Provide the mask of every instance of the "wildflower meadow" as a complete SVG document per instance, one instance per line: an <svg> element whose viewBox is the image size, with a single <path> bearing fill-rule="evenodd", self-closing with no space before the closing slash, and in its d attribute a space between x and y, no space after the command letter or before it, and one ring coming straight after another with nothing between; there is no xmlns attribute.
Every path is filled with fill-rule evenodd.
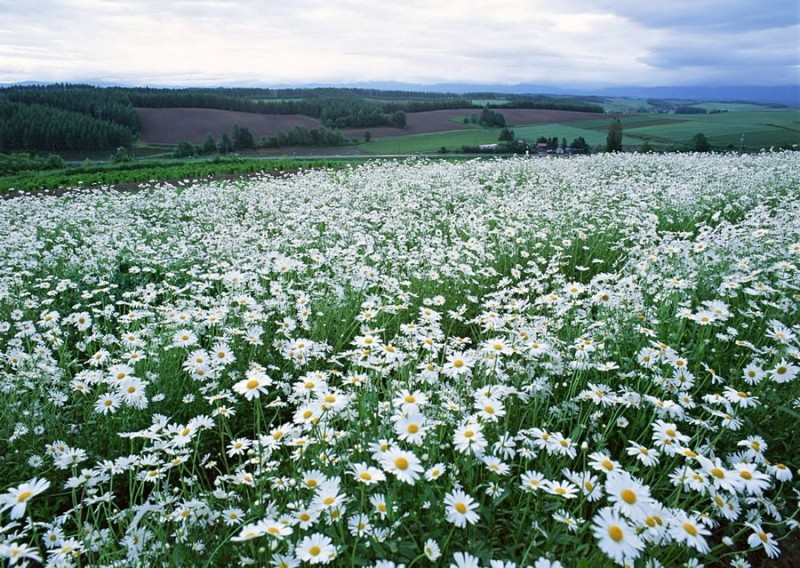
<svg viewBox="0 0 800 568"><path fill-rule="evenodd" d="M753 155L599 155L566 159L520 158L455 162L416 159L231 181L144 185L126 194L100 187L51 196L33 195L0 201L0 556L7 565L88 566L562 566L756 566L798 557L800 444L800 159L795 152Z"/></svg>

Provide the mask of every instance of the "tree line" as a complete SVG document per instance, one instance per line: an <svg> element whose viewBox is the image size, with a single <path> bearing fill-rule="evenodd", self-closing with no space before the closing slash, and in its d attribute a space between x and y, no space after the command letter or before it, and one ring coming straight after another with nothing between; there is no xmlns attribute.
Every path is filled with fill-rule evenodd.
<svg viewBox="0 0 800 568"><path fill-rule="evenodd" d="M102 89L86 85L78 85L56 84L57 85L16 87L0 91L0 96L14 102L42 105L75 112L101 120L108 121L128 127L135 132L139 132L142 126L140 117L134 108L128 96L123 90L114 88Z"/></svg>
<svg viewBox="0 0 800 568"><path fill-rule="evenodd" d="M226 133L218 140L209 132L202 145L197 145L187 141L182 141L177 144L173 153L174 157L189 157L195 155L214 154L227 154L232 151L265 148L277 148L295 146L327 147L348 145L356 142L356 140L346 138L339 130L322 127L310 128L304 125L296 125L290 132L278 131L275 136L264 136L256 140L248 128L234 123L232 137Z"/></svg>
<svg viewBox="0 0 800 568"><path fill-rule="evenodd" d="M0 151L39 151L54 152L80 150L104 150L121 146L130 146L136 139L137 133L127 126L77 112L39 104L28 104L0 98Z"/></svg>

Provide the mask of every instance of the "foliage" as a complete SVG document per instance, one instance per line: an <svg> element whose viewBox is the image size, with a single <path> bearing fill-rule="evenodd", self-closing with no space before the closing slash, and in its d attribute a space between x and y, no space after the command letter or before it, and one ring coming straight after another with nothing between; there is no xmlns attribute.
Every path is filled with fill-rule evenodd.
<svg viewBox="0 0 800 568"><path fill-rule="evenodd" d="M251 149L255 148L255 141L252 134L248 128L234 124L233 129L233 136L232 141L234 149Z"/></svg>
<svg viewBox="0 0 800 568"><path fill-rule="evenodd" d="M124 126L137 134L141 129L141 120L130 101L124 90L116 88L101 88L85 85L55 84L42 86L19 86L0 89L0 97L4 96L11 101L32 105L46 106L80 113L102 121L107 121Z"/></svg>
<svg viewBox="0 0 800 568"><path fill-rule="evenodd" d="M41 156L22 152L7 154L0 154L0 175L8 175L26 171L40 171L64 168L66 164L60 156L52 154Z"/></svg>
<svg viewBox="0 0 800 568"><path fill-rule="evenodd" d="M235 157L217 157L209 160L151 161L137 161L106 164L94 164L90 160L79 166L68 167L50 170L26 167L15 174L7 174L0 177L0 193L11 191L88 187L96 185L105 186L120 184L141 183L156 179L175 181L227 175L244 175L262 172L278 172L306 167L327 167L336 168L343 167L356 159L330 159L310 160L278 159L274 160L246 159ZM13 161L19 154L0 155L0 163L5 163L6 157ZM54 163L61 159L56 156L48 159ZM195 147L187 142L194 151Z"/></svg>
<svg viewBox="0 0 800 568"><path fill-rule="evenodd" d="M514 131L504 126L498 137L498 141L511 142L515 140Z"/></svg>
<svg viewBox="0 0 800 568"><path fill-rule="evenodd" d="M614 118L609 125L606 138L606 146L605 148L606 152L617 152L622 151L623 129L622 124L619 118Z"/></svg>
<svg viewBox="0 0 800 568"><path fill-rule="evenodd" d="M263 137L259 143L259 147L270 148L277 148L291 146L334 147L346 145L355 141L346 139L339 130L322 127L316 128L310 128L304 125L297 125L289 132L279 131L275 137Z"/></svg>
<svg viewBox="0 0 800 568"><path fill-rule="evenodd" d="M705 114L708 112L707 109L697 106L682 105L675 107L674 112L676 114Z"/></svg>
<svg viewBox="0 0 800 568"><path fill-rule="evenodd" d="M483 108L478 119L479 124L486 127L504 127L506 124L505 118L503 114L489 109L488 105Z"/></svg>
<svg viewBox="0 0 800 568"><path fill-rule="evenodd" d="M706 136L702 133L697 133L692 140L692 147L695 152L707 152L711 151L711 146Z"/></svg>
<svg viewBox="0 0 800 568"><path fill-rule="evenodd" d="M186 141L180 141L175 147L173 153L173 157L177 158L181 158L190 157L198 153L198 149L195 145L190 142Z"/></svg>
<svg viewBox="0 0 800 568"><path fill-rule="evenodd" d="M570 144L570 146L574 152L581 153L589 153L590 149L589 145L583 137L579 136L574 139Z"/></svg>
<svg viewBox="0 0 800 568"><path fill-rule="evenodd" d="M133 144L136 138L135 133L129 127L74 111L33 103L16 102L7 98L0 98L0 151L47 151L54 152L74 150L106 150Z"/></svg>

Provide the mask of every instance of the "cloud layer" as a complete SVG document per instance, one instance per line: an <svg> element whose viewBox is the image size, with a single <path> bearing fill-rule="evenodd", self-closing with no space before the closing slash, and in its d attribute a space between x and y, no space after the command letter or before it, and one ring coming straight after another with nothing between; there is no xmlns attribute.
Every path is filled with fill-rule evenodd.
<svg viewBox="0 0 800 568"><path fill-rule="evenodd" d="M290 84L396 81L429 84L447 82L506 84L534 83L567 86L662 85L768 85L800 83L800 2L775 0L757 4L742 0L682 0L642 2L638 0L572 0L563 3L535 0L462 1L382 3L365 0L294 0L290 2L245 0L137 0L0 0L0 82L39 81L105 81L129 84L175 85Z"/></svg>

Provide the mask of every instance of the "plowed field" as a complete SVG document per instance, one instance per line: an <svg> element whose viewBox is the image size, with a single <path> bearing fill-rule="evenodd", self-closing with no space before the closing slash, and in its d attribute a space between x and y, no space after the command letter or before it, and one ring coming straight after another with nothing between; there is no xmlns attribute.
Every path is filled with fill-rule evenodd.
<svg viewBox="0 0 800 568"><path fill-rule="evenodd" d="M279 131L288 131L298 124L314 128L320 126L320 120L301 115L269 115L210 109L184 108L137 108L143 123L141 137L144 142L159 143L176 143L183 140L201 144L209 132L218 139L225 133L231 136L234 124L247 127L256 139L266 136L274 136ZM465 129L470 128L451 119L480 113L479 109L448 109L407 114L407 126L403 129L381 127L350 129L343 131L345 136L361 138L365 130L369 130L373 138L400 136ZM567 122L598 118L596 113L534 109L505 109L500 111L505 116L508 126L516 125Z"/></svg>

